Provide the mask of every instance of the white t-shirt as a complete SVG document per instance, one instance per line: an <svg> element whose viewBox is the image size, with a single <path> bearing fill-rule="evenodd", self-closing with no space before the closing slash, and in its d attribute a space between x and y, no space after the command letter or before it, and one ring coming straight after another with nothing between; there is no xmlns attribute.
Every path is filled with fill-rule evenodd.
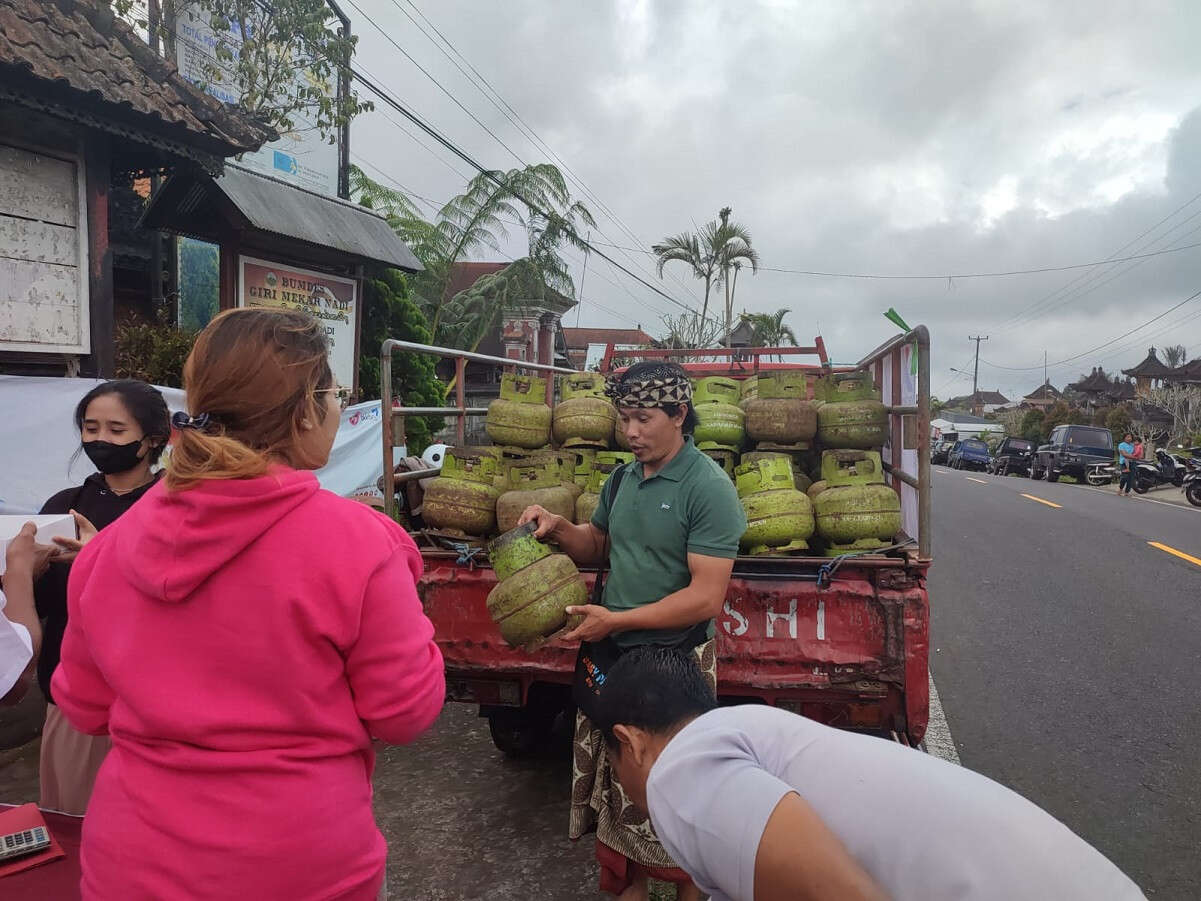
<svg viewBox="0 0 1201 901"><path fill-rule="evenodd" d="M717 709L693 721L671 740L651 770L646 791L651 819L664 848L714 901L753 901L755 859L765 825L782 797L793 790L809 804L865 870L895 901L969 901L1146 899L1135 884L1099 852L1038 806L985 776L883 739L834 729L780 709L758 704Z"/></svg>
<svg viewBox="0 0 1201 901"><path fill-rule="evenodd" d="M31 636L25 626L10 621L4 616L3 611L6 605L6 598L0 590L0 698L11 690L32 659L33 652Z"/></svg>

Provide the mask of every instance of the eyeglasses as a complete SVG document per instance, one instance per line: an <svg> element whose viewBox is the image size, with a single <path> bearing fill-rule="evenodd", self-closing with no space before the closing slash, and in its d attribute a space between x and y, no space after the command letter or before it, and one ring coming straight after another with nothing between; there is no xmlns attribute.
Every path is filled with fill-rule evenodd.
<svg viewBox="0 0 1201 901"><path fill-rule="evenodd" d="M322 393L335 392L339 403L340 410L344 411L349 406L352 394L351 389L339 386L323 389L318 389L316 393Z"/></svg>

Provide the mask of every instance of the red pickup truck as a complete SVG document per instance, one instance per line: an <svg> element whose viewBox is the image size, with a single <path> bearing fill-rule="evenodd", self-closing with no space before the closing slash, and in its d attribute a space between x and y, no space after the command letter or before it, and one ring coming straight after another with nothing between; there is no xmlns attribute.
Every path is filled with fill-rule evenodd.
<svg viewBox="0 0 1201 901"><path fill-rule="evenodd" d="M929 338L922 326L886 343L855 366L872 371L889 411L892 429L883 453L888 480L900 496L907 545L889 553L837 558L738 558L722 613L718 620L718 692L721 703L765 703L783 707L828 724L887 735L917 746L927 730L929 603L926 585L930 560ZM418 587L446 662L449 698L479 705L498 748L513 756L535 751L546 741L558 716L571 710L570 686L576 648L558 640L531 654L506 645L486 612L485 600L497 578L484 557L432 547L423 550L427 570ZM705 350L703 362L687 364L699 374L728 374L738 378L781 367L832 371L820 338L812 348ZM459 351L388 341L382 354L385 462L392 461L392 416L435 411L393 405L388 386L392 350L494 361ZM773 364L763 361L799 353L819 356L819 365ZM465 416L484 412L465 408L460 387L457 406L437 411L458 416L460 436ZM395 498L391 466L385 466L385 503ZM547 368L498 359L493 362L530 369ZM622 358L656 353L621 350ZM611 348L602 369L614 358Z"/></svg>

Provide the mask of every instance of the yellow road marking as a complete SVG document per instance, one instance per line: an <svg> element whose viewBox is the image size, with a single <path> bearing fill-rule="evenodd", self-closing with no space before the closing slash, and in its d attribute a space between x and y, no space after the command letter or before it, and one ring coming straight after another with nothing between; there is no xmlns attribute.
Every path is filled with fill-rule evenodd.
<svg viewBox="0 0 1201 901"><path fill-rule="evenodd" d="M1190 555L1162 543L1154 541L1148 541L1149 545L1160 550L1201 567L1201 559Z"/></svg>
<svg viewBox="0 0 1201 901"><path fill-rule="evenodd" d="M1047 506L1058 509L1063 506L1032 495L1023 493L1021 496Z"/></svg>
<svg viewBox="0 0 1201 901"><path fill-rule="evenodd" d="M983 480L968 476L967 475L966 479L980 484L990 484L985 480Z"/></svg>

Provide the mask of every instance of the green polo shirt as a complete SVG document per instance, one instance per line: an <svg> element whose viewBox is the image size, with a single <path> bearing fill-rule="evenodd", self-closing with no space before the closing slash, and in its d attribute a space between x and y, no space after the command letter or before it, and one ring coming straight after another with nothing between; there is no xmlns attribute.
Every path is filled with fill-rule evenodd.
<svg viewBox="0 0 1201 901"><path fill-rule="evenodd" d="M604 490L591 524L610 535L610 573L604 587L603 604L611 610L625 610L656 602L688 585L692 578L687 562L687 553L731 559L737 556L739 542L746 529L745 515L730 477L687 436L684 447L661 471L645 479L641 462L627 464L615 498ZM671 645L683 639L689 629L639 630L615 634L615 642L625 648L646 644Z"/></svg>

